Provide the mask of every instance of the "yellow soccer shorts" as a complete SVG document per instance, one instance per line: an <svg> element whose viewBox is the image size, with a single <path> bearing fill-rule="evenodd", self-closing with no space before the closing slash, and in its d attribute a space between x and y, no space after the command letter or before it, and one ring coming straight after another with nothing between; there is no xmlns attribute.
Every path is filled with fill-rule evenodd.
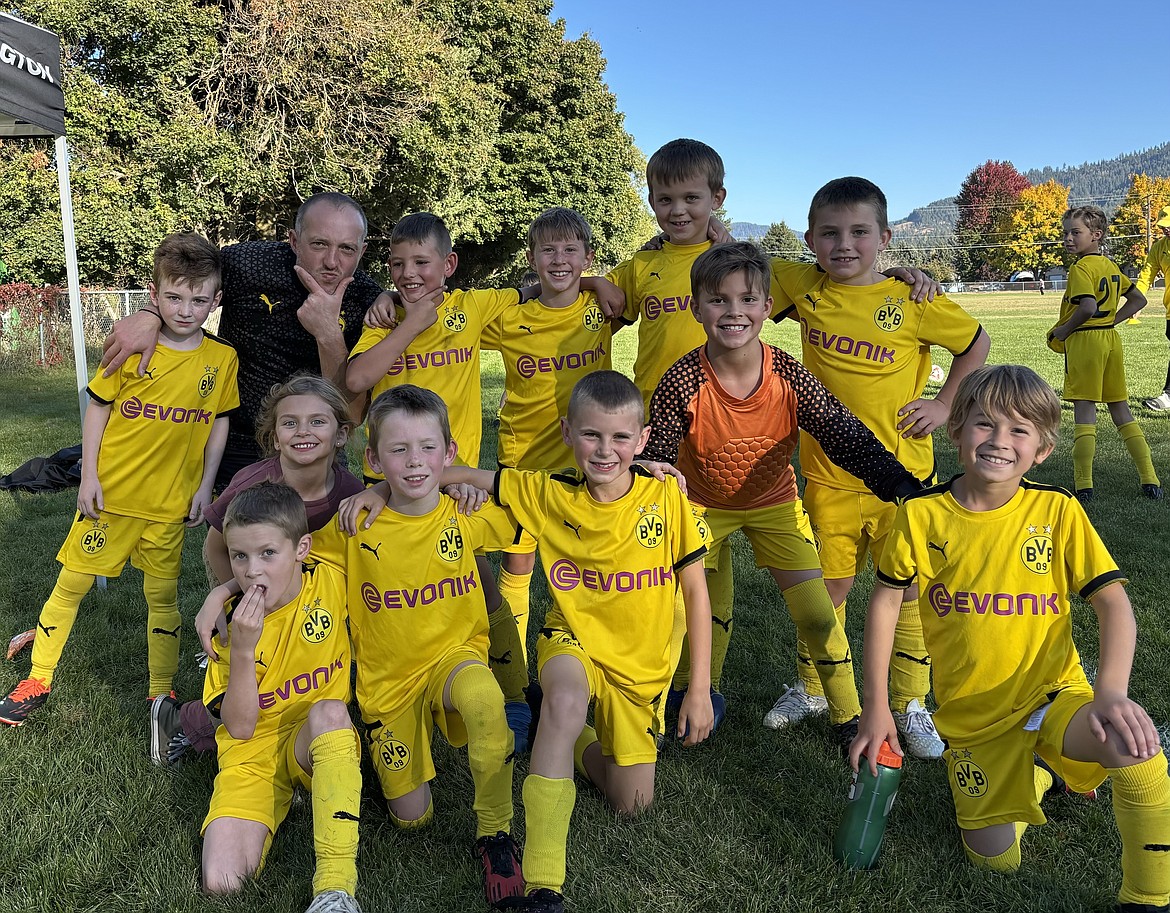
<svg viewBox="0 0 1170 913"><path fill-rule="evenodd" d="M139 570L161 579L176 579L180 576L185 528L183 522L169 523L102 512L96 521L79 514L56 558L66 568L75 572L108 577L118 577L127 559Z"/></svg>
<svg viewBox="0 0 1170 913"><path fill-rule="evenodd" d="M657 762L657 738L661 731L656 702L643 703L631 698L610 679L603 668L594 663L570 631L556 628L542 630L537 640L537 663L538 677L545 664L553 657L565 655L578 660L584 669L594 712L594 724L603 754L620 766ZM669 682L662 681L659 696L664 694Z"/></svg>
<svg viewBox="0 0 1170 913"><path fill-rule="evenodd" d="M872 554L875 566L880 557L897 511L896 504L883 501L871 493L834 488L810 480L806 485L803 502L808 512L819 548L822 569L827 580L853 577L864 568L867 552Z"/></svg>
<svg viewBox="0 0 1170 913"><path fill-rule="evenodd" d="M1064 400L1081 400L1106 403L1126 401L1128 397L1122 344L1120 335L1112 327L1100 330L1083 330L1075 332L1066 339L1065 368L1063 395Z"/></svg>
<svg viewBox="0 0 1170 913"><path fill-rule="evenodd" d="M818 570L821 566L811 522L799 499L777 505L747 510L728 510L716 508L697 508L702 514L710 531L711 540L706 559L706 568L714 571L719 569L718 562L723 543L736 530L742 529L752 545L757 567L785 570Z"/></svg>
<svg viewBox="0 0 1170 913"><path fill-rule="evenodd" d="M1072 718L1078 710L1093 699L1093 689L1086 682L1067 686L1054 695L1051 701L1017 726L997 738L978 744L962 744L960 740L947 740L948 748L944 754L959 827L967 831L1012 822L1043 825L1046 819L1036 800L1033 773L1033 753L1037 754L1076 792L1090 792L1107 778L1107 771L1098 764L1065 758L1061 754L1065 733Z"/></svg>
<svg viewBox="0 0 1170 913"><path fill-rule="evenodd" d="M467 732L460 714L444 709L443 695L447 681L456 667L471 661L487 666L487 658L482 651L462 645L447 652L432 668L425 680L415 691L405 709L389 719L380 716L376 707L361 709L366 722L377 720L381 725L370 729L367 734L369 752L379 779L384 797L388 800L403 797L436 776L431 752L432 729L437 725L449 744L457 748L467 745Z"/></svg>

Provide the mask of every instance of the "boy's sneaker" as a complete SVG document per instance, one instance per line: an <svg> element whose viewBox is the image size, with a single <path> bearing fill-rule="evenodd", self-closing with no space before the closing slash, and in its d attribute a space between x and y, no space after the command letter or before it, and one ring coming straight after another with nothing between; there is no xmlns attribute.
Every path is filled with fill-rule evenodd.
<svg viewBox="0 0 1170 913"><path fill-rule="evenodd" d="M172 693L156 696L151 703L150 717L151 745L150 749L152 762L159 766L169 766L178 763L190 748L190 742L183 730L181 722L181 704Z"/></svg>
<svg viewBox="0 0 1170 913"><path fill-rule="evenodd" d="M513 839L508 833L501 831L494 836L483 836L476 840L472 850L472 856L480 861L483 868L483 883L488 904L498 907L505 899L523 897L524 887L519 851Z"/></svg>
<svg viewBox="0 0 1170 913"><path fill-rule="evenodd" d="M713 712L713 719L711 732L708 737L712 736L726 715L727 705L725 696L711 685L710 694ZM685 740L689 734L689 723L683 734L682 739ZM676 713L681 707L682 700L680 696ZM671 693L678 693L685 696L686 691L676 692ZM668 708L669 706L669 693L668 695ZM673 730L677 733L677 727Z"/></svg>
<svg viewBox="0 0 1170 913"><path fill-rule="evenodd" d="M1093 501L1094 493L1093 488L1077 489L1075 495L1078 501L1082 504L1087 504Z"/></svg>
<svg viewBox="0 0 1170 913"><path fill-rule="evenodd" d="M901 743L910 756L921 759L937 759L942 757L945 746L934 725L931 714L916 698L910 701L903 713L894 712L893 715Z"/></svg>
<svg viewBox="0 0 1170 913"><path fill-rule="evenodd" d="M1142 403L1144 407L1153 411L1163 412L1170 411L1170 391L1164 391L1154 397L1143 399Z"/></svg>
<svg viewBox="0 0 1170 913"><path fill-rule="evenodd" d="M848 755L852 745L858 735L859 727L859 715L850 720L841 723L833 724L833 729L840 748L843 754Z"/></svg>
<svg viewBox="0 0 1170 913"><path fill-rule="evenodd" d="M361 909L354 897L342 890L328 890L316 895L307 909L305 913L361 913Z"/></svg>
<svg viewBox="0 0 1170 913"><path fill-rule="evenodd" d="M508 701L504 706L507 723L514 736L514 753L519 754L526 753L529 749L529 735L532 724L532 713L531 709L526 701Z"/></svg>
<svg viewBox="0 0 1170 913"><path fill-rule="evenodd" d="M41 678L28 678L21 681L0 704L0 723L15 726L23 724L29 715L44 704L50 693L50 689Z"/></svg>
<svg viewBox="0 0 1170 913"><path fill-rule="evenodd" d="M785 691L775 703L772 709L764 715L763 724L766 728L777 730L799 721L811 715L826 713L828 709L827 699L823 696L808 695L803 682L799 680L794 687L785 686Z"/></svg>
<svg viewBox="0 0 1170 913"><path fill-rule="evenodd" d="M1141 485L1144 496L1152 500L1163 500L1163 491L1159 485L1151 483L1147 483Z"/></svg>
<svg viewBox="0 0 1170 913"><path fill-rule="evenodd" d="M526 896L510 898L499 905L498 909L504 910L525 911L529 913L564 913L564 896L553 890L545 888L541 888Z"/></svg>

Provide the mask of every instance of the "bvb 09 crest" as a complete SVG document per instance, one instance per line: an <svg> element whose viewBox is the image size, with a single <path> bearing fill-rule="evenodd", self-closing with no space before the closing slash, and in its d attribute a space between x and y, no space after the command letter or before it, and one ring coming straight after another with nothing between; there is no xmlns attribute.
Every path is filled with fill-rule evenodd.
<svg viewBox="0 0 1170 913"><path fill-rule="evenodd" d="M215 389L217 376L219 370L218 366L205 366L205 370L198 383L198 391L200 396L205 398L211 394Z"/></svg>
<svg viewBox="0 0 1170 913"><path fill-rule="evenodd" d="M466 328L468 321L467 315L463 310L455 308L448 308L443 315L443 324L450 332L461 332Z"/></svg>
<svg viewBox="0 0 1170 913"><path fill-rule="evenodd" d="M582 317L582 323L585 328L592 332L598 332L606 322L606 318L600 308L595 304L590 304L586 308Z"/></svg>
<svg viewBox="0 0 1170 913"><path fill-rule="evenodd" d="M886 332L893 332L901 326L904 320L904 313L901 304L902 298L895 302L888 297L885 303L877 308L874 313L874 321L877 327Z"/></svg>
<svg viewBox="0 0 1170 913"><path fill-rule="evenodd" d="M647 549L657 548L663 540L666 530L664 519L656 513L646 513L638 519L635 532L638 542Z"/></svg>
<svg viewBox="0 0 1170 913"><path fill-rule="evenodd" d="M1043 534L1037 534L1028 537L1021 546L1020 556L1024 566L1034 573L1043 575L1049 573L1053 558L1053 546L1051 537Z"/></svg>
<svg viewBox="0 0 1170 913"><path fill-rule="evenodd" d="M457 561L462 555L464 544L460 530L457 526L449 526L440 532L436 545L436 551L439 557L446 561Z"/></svg>

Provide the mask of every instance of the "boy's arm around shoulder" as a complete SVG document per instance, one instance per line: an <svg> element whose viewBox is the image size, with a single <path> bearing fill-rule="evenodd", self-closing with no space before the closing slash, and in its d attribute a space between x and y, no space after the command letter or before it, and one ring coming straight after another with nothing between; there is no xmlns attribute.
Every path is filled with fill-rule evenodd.
<svg viewBox="0 0 1170 913"><path fill-rule="evenodd" d="M946 380L934 398L920 397L904 405L898 412L900 419L897 428L903 437L921 438L929 436L936 428L945 426L958 387L962 380L973 371L985 364L990 350L991 339L981 326L979 331L967 350L955 358Z"/></svg>
<svg viewBox="0 0 1170 913"><path fill-rule="evenodd" d="M651 398L649 422L652 431L639 458L650 461L673 464L677 462L679 447L689 428L687 405L697 387L697 366L689 356L685 356L670 368L659 382Z"/></svg>

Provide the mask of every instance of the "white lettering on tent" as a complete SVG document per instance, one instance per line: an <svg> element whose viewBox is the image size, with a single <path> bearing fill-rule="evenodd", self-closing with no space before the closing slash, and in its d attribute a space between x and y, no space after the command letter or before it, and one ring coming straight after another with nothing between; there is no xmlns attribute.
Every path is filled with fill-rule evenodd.
<svg viewBox="0 0 1170 913"><path fill-rule="evenodd" d="M6 43L0 43L0 62L14 66L18 69L24 69L32 76L43 79L55 85L55 81L48 66L31 59L20 53Z"/></svg>

